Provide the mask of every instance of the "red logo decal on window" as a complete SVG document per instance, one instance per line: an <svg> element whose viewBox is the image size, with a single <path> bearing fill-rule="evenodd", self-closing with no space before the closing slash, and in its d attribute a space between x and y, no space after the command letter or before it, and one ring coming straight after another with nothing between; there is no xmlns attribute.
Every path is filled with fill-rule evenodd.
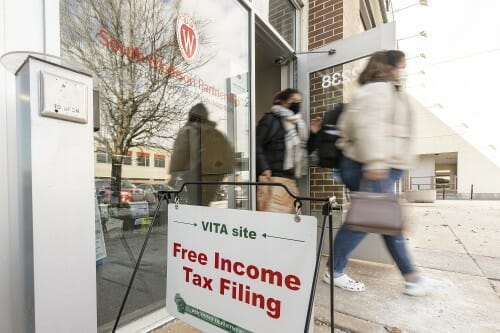
<svg viewBox="0 0 500 333"><path fill-rule="evenodd" d="M184 14L180 14L177 20L177 38L180 50L183 57L187 63L193 63L196 57L198 49L198 36L196 26L190 17Z"/></svg>

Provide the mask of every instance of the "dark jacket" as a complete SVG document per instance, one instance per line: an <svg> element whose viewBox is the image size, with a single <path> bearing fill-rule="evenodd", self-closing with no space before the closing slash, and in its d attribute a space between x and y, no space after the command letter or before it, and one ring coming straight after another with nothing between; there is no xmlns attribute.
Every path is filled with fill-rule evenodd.
<svg viewBox="0 0 500 333"><path fill-rule="evenodd" d="M290 178L294 178L294 169L287 170L283 170L285 147L284 137L285 133L280 117L274 113L268 112L263 117L258 123L256 131L256 160L257 176L259 176L263 171L268 169L271 170L273 176ZM311 144L315 141L315 136L311 132L309 138L307 146L309 154L315 145Z"/></svg>
<svg viewBox="0 0 500 333"><path fill-rule="evenodd" d="M218 174L228 174L233 172L235 163L234 156L234 150L224 134L217 130L214 122L206 120L201 122L193 121L187 123L179 132L174 145L174 149L171 157L170 172L189 172L197 178L191 180L199 180L201 175Z"/></svg>

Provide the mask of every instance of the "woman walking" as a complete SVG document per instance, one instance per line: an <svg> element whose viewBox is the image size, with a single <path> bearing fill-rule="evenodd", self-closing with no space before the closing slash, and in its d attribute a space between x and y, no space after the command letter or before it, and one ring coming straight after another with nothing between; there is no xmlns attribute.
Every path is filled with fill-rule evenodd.
<svg viewBox="0 0 500 333"><path fill-rule="evenodd" d="M274 96L272 109L264 115L259 122L256 131L256 153L257 175L260 182L278 182L284 184L294 193L298 193L296 179L300 178L306 165L307 154L306 149L313 150L314 134L319 131L321 119L316 118L311 121L310 134L300 113L300 108L302 101L302 96L298 90L287 88ZM281 187L258 186L258 209L262 211L270 211L287 213L294 212L293 199Z"/></svg>
<svg viewBox="0 0 500 333"><path fill-rule="evenodd" d="M343 149L344 156L340 165L341 177L346 187L351 191L363 190L371 192L388 193L394 191L395 184L401 177L404 171L410 168L414 157L412 153L412 111L402 87L403 75L406 64L404 52L393 50L374 53L358 79L360 85L339 121L341 138L338 145ZM333 269L335 286L352 291L365 291L365 285L350 278L344 271L351 253L367 234L342 227L336 235L333 251ZM424 296L428 291L428 284L416 271L408 252L404 237L400 235L382 235L388 250L405 280L405 293L412 296ZM330 274L326 272L323 280L329 284Z"/></svg>

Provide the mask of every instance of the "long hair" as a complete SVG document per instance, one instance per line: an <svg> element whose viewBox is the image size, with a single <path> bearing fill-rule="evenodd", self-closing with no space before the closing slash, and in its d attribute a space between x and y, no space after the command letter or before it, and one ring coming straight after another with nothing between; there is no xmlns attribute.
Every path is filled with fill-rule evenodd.
<svg viewBox="0 0 500 333"><path fill-rule="evenodd" d="M299 94L301 93L297 90L292 88L288 88L286 89L281 91L276 94L273 99L273 105L278 105L289 100L294 94Z"/></svg>
<svg viewBox="0 0 500 333"><path fill-rule="evenodd" d="M360 75L358 79L358 84L362 85L373 82L386 81L393 81L393 69L405 58L405 54L398 50L391 50L387 51L379 51L374 53L370 58L367 65Z"/></svg>

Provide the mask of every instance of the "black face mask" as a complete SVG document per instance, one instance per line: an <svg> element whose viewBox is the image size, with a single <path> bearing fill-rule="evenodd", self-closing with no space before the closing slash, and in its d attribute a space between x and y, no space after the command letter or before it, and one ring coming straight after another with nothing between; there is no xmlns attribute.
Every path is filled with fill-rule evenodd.
<svg viewBox="0 0 500 333"><path fill-rule="evenodd" d="M295 113L293 114L296 114L300 112L300 108L301 104L300 102L293 102L295 103L290 103L289 109Z"/></svg>

